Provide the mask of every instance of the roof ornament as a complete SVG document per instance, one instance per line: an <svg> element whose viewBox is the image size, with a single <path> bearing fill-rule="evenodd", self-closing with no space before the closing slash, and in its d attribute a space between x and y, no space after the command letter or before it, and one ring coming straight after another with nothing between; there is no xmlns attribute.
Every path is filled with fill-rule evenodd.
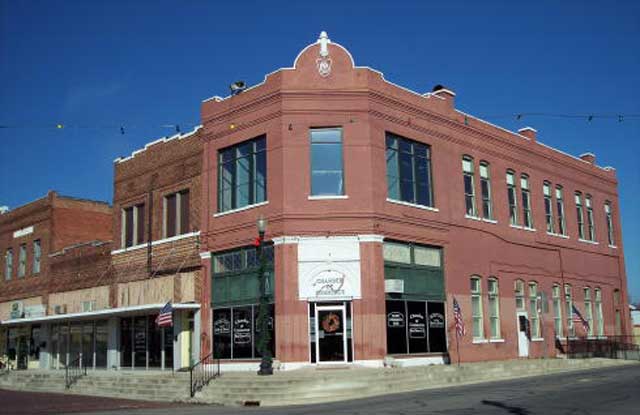
<svg viewBox="0 0 640 415"><path fill-rule="evenodd" d="M322 77L328 77L331 72L331 66L332 62L329 56L328 45L331 42L326 32L322 31L317 41L320 45L319 57L316 61L318 72Z"/></svg>

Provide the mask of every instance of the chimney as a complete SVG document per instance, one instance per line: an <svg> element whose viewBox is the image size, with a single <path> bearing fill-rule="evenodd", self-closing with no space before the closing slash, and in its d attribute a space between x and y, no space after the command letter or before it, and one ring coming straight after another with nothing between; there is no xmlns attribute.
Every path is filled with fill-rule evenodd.
<svg viewBox="0 0 640 415"><path fill-rule="evenodd" d="M592 153L589 152L582 154L579 157L580 159L593 165L595 165L596 156Z"/></svg>
<svg viewBox="0 0 640 415"><path fill-rule="evenodd" d="M537 138L537 130L531 127L527 126L526 127L519 129L518 132L521 135L528 138L529 139L533 142L535 142Z"/></svg>
<svg viewBox="0 0 640 415"><path fill-rule="evenodd" d="M438 85L434 86L431 94L439 97L444 99L450 109L455 109L455 98L456 94L451 90L442 85L438 84Z"/></svg>
<svg viewBox="0 0 640 415"><path fill-rule="evenodd" d="M9 212L9 210L10 210L8 206L0 206L0 214L4 214Z"/></svg>

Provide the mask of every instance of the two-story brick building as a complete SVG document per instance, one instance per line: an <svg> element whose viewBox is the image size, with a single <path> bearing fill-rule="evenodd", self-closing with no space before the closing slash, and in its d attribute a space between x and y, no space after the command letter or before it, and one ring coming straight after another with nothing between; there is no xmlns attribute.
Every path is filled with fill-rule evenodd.
<svg viewBox="0 0 640 415"><path fill-rule="evenodd" d="M462 361L551 356L560 353L555 344L573 336L599 337L630 332L615 169L598 167L592 154L574 157L540 143L533 127L511 132L456 109L454 92L439 85L432 92L418 93L388 82L378 70L356 66L348 51L322 34L318 42L308 46L297 56L292 67L274 71L261 83L227 98L213 97L202 103L203 170L201 250L213 311L211 321L202 328L212 339L213 354L229 364L257 368L256 313L258 300L257 263L253 246L257 217L267 218L269 292L273 321L273 352L284 368L326 363L358 363L377 367L392 359L408 364L441 362L457 357L456 341ZM455 297L461 308L468 334L456 340L452 306ZM573 305L591 323L587 333L571 319Z"/></svg>

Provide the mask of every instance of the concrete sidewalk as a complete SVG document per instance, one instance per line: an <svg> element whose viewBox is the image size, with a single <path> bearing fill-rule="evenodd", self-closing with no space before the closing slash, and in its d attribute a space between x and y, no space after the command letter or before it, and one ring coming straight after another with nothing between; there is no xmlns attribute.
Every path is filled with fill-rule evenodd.
<svg viewBox="0 0 640 415"><path fill-rule="evenodd" d="M260 377L253 373L223 373L221 377L214 380L193 398L187 401L208 404L266 406L296 405L331 402L404 392L534 376L578 370L625 365L640 365L633 361L597 359L534 359L467 363L460 366L452 365L438 365L417 367L376 369L356 367L333 369L314 368L285 372L277 372L272 376Z"/></svg>

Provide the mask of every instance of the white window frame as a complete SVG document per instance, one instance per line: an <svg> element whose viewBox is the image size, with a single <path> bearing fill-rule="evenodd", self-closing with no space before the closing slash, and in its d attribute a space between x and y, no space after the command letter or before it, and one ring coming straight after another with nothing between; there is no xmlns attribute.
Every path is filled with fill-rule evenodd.
<svg viewBox="0 0 640 415"><path fill-rule="evenodd" d="M539 314L538 309L538 283L534 281L530 281L528 284L529 294L528 298L529 306L529 317L531 329L531 337L534 339L538 339L543 338L541 331Z"/></svg>
<svg viewBox="0 0 640 415"><path fill-rule="evenodd" d="M562 296L561 298L562 287L558 284L554 284L552 288L552 296L554 316L554 328L556 337L561 337L563 334L563 329L562 306Z"/></svg>
<svg viewBox="0 0 640 415"><path fill-rule="evenodd" d="M466 155L462 157L463 179L463 183L465 199L465 215L469 217L478 217L478 211L476 202L475 185L475 171L474 159L470 156ZM469 178L471 185L471 193L467 193L466 186L466 179ZM470 213L469 208L467 205L467 201L470 197L471 203L471 211Z"/></svg>
<svg viewBox="0 0 640 415"><path fill-rule="evenodd" d="M515 307L517 311L526 311L525 295L524 288L524 280L520 279L516 279L514 282L514 289ZM519 301L521 304L519 307Z"/></svg>
<svg viewBox="0 0 640 415"><path fill-rule="evenodd" d="M572 300L572 288L570 284L564 284L565 306L565 316L567 328L567 336L573 337L575 334L575 330L572 317L573 315L572 309L573 305Z"/></svg>
<svg viewBox="0 0 640 415"><path fill-rule="evenodd" d="M610 201L606 201L604 205L605 215L607 226L607 233L609 246L615 246L615 238L613 226L613 219L612 204Z"/></svg>
<svg viewBox="0 0 640 415"><path fill-rule="evenodd" d="M545 216L546 228L547 232L551 234L555 234L555 229L554 206L553 199L551 189L551 183L547 181L543 181L543 192L544 200Z"/></svg>
<svg viewBox="0 0 640 415"><path fill-rule="evenodd" d="M583 287L584 301L584 308L585 312L584 319L588 322L589 328L587 335L592 337L594 333L594 327L593 314L591 294L591 287Z"/></svg>
<svg viewBox="0 0 640 415"><path fill-rule="evenodd" d="M597 330L596 335L601 337L604 336L604 321L603 317L602 298L602 291L599 287L594 289L595 303L595 317L597 325Z"/></svg>
<svg viewBox="0 0 640 415"><path fill-rule="evenodd" d="M587 217L587 236L589 241L596 242L596 233L594 216L593 211L593 202L591 194L585 194L585 201Z"/></svg>
<svg viewBox="0 0 640 415"><path fill-rule="evenodd" d="M486 161L482 160L479 166L481 186L480 189L481 190L480 194L482 202L482 217L487 220L494 220L493 206L491 184L490 163ZM482 188L483 183L486 183L487 191L487 196L486 199L483 193ZM487 208L485 212L485 203Z"/></svg>
<svg viewBox="0 0 640 415"><path fill-rule="evenodd" d="M484 340L484 321L483 317L482 296L482 280L480 276L475 275L470 278L471 288L471 304L472 324L473 340ZM474 299L479 305L479 312L475 315L474 304ZM480 332L476 334L475 330L476 326L478 327Z"/></svg>
<svg viewBox="0 0 640 415"><path fill-rule="evenodd" d="M512 170L507 170L506 176L507 190L508 195L507 199L510 225L514 226L518 226L518 202L517 187L515 181L515 172ZM509 200L509 195L513 192L513 206Z"/></svg>
<svg viewBox="0 0 640 415"><path fill-rule="evenodd" d="M498 279L494 277L490 277L488 280L487 298L489 311L489 323L490 339L501 339L500 315L499 292L499 284ZM494 333L494 323L496 328Z"/></svg>
<svg viewBox="0 0 640 415"><path fill-rule="evenodd" d="M582 195L580 192L576 192L575 194L576 214L577 218L578 234L579 239L585 240L584 223L584 208L582 202Z"/></svg>
<svg viewBox="0 0 640 415"><path fill-rule="evenodd" d="M562 185L557 185L555 190L556 194L556 207L558 223L558 234L564 236L568 235L567 234L565 215L564 202L564 193Z"/></svg>
<svg viewBox="0 0 640 415"><path fill-rule="evenodd" d="M520 178L521 184L521 196L522 200L523 220L523 227L529 229L533 229L534 227L532 208L531 200L530 181L529 175L523 173Z"/></svg>

